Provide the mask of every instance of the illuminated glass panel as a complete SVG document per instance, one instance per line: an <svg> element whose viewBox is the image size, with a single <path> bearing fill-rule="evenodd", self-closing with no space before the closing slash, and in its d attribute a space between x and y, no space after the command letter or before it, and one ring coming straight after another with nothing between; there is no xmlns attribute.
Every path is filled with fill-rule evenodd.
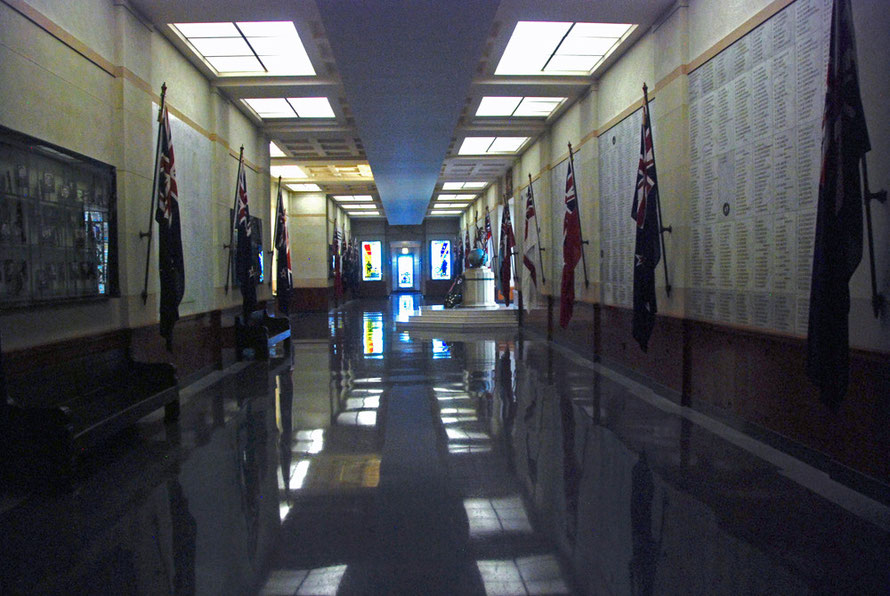
<svg viewBox="0 0 890 596"><path fill-rule="evenodd" d="M412 288L414 285L413 273L414 263L413 255L400 255L397 260L398 282L399 288Z"/></svg>
<svg viewBox="0 0 890 596"><path fill-rule="evenodd" d="M376 312L363 314L363 346L365 358L382 358L384 341L383 328L383 318L382 313Z"/></svg>
<svg viewBox="0 0 890 596"><path fill-rule="evenodd" d="M272 22L254 22L180 23L169 25L182 36L196 53L220 75L242 73L260 73L274 75L316 75L315 71L293 23L289 21Z"/></svg>
<svg viewBox="0 0 890 596"><path fill-rule="evenodd" d="M433 359L440 359L451 358L450 347L447 343L440 339L432 339L432 349Z"/></svg>
<svg viewBox="0 0 890 596"><path fill-rule="evenodd" d="M433 280L447 280L451 279L451 243L447 240L433 240L431 243L431 274Z"/></svg>
<svg viewBox="0 0 890 596"><path fill-rule="evenodd" d="M516 26L495 71L495 75L585 75L591 73L636 26L628 24L519 21Z"/></svg>
<svg viewBox="0 0 890 596"><path fill-rule="evenodd" d="M366 241L362 243L362 256L363 262L362 277L363 281L378 281L382 280L382 268L381 241Z"/></svg>

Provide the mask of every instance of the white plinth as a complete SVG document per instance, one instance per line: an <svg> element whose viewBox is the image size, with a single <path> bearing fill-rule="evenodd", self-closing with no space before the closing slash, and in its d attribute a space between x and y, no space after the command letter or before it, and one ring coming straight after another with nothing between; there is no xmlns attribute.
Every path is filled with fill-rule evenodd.
<svg viewBox="0 0 890 596"><path fill-rule="evenodd" d="M492 307L497 306L494 297L495 278L491 269L486 267L468 269L464 273L464 286L461 307Z"/></svg>

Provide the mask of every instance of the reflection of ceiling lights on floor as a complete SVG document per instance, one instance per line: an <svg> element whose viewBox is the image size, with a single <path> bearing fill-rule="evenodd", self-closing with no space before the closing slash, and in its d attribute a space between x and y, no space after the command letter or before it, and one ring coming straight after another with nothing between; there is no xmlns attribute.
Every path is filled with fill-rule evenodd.
<svg viewBox="0 0 890 596"><path fill-rule="evenodd" d="M532 528L522 499L517 495L511 497L491 499L477 498L464 499L464 506L469 522L470 537L485 537L509 533L532 533Z"/></svg>
<svg viewBox="0 0 890 596"><path fill-rule="evenodd" d="M376 426L377 414L376 410L363 410L365 411L351 412L344 412L339 414L336 420L338 424L354 426Z"/></svg>
<svg viewBox="0 0 890 596"><path fill-rule="evenodd" d="M513 559L491 560L477 560L477 566L487 594L569 594L570 591L563 578L559 563L554 555L535 555Z"/></svg>
<svg viewBox="0 0 890 596"><path fill-rule="evenodd" d="M347 565L336 565L327 567L304 570L282 569L274 570L269 573L267 580L260 591L261 594L267 594L312 595L325 596L337 594L340 585L347 569Z"/></svg>
<svg viewBox="0 0 890 596"><path fill-rule="evenodd" d="M315 429L313 430L305 430L297 431L295 435L295 443L292 450L293 453L310 454L320 453L324 446L324 429Z"/></svg>

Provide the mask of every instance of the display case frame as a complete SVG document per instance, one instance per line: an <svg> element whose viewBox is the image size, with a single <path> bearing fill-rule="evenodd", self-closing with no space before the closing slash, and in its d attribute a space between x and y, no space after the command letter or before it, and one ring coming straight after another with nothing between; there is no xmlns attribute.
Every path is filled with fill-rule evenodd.
<svg viewBox="0 0 890 596"><path fill-rule="evenodd" d="M114 167L70 150L0 126L0 309L25 308L38 305L90 300L105 300L119 295L118 265L116 171Z"/></svg>

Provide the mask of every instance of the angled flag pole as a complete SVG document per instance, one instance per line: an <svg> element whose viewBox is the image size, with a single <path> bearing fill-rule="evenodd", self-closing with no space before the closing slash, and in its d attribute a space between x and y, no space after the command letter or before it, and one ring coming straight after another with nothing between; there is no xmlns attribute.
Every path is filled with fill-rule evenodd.
<svg viewBox="0 0 890 596"><path fill-rule="evenodd" d="M579 235L581 247L581 256L584 275L585 288L589 288L589 281L584 246L590 242L583 240L583 232L580 225L580 200L578 199L577 186L577 182L575 178L575 171L573 159L573 152L571 142L568 143L569 153L569 165L571 169L573 188L575 194L577 206L579 225Z"/></svg>
<svg viewBox="0 0 890 596"><path fill-rule="evenodd" d="M230 235L229 242L223 248L228 250L227 265L226 280L224 288L226 294L228 293L232 263L232 251L234 231L237 219L238 211L238 185L236 182L236 189L233 207L233 214L232 223L230 227ZM240 180L243 166L243 158L244 148L242 144L240 148L239 161L239 167L236 180Z"/></svg>
<svg viewBox="0 0 890 596"><path fill-rule="evenodd" d="M535 214L534 221L535 219L536 235L538 246L539 263L541 270L541 278L542 284L546 284L545 271L544 272L542 254L546 249L541 246L541 239L539 223L537 215L537 211L534 199L532 180L531 173L528 174L529 184L529 196L532 208Z"/></svg>
<svg viewBox="0 0 890 596"><path fill-rule="evenodd" d="M165 100L167 85L163 82L158 115L158 121L159 123L155 157L153 183L151 199L149 228L148 232L139 232L140 239L147 237L148 239L147 253L145 262L144 285L141 295L144 306L147 302L147 288L150 264L152 238L153 236L153 226L155 218L155 203L157 195L157 188L161 147L161 142L163 131L163 116L165 108Z"/></svg>
<svg viewBox="0 0 890 596"><path fill-rule="evenodd" d="M667 296L670 296L672 287L669 281L667 259L664 238L664 232L672 233L672 226L663 227L663 221L660 204L660 198L656 201L659 233L659 237L661 248L662 261L665 279L665 288ZM654 139L651 138L651 127L648 94L648 89L645 81L643 87L645 108L644 112L645 124L649 131L651 144L650 148L653 166L652 170L654 174L655 157L654 152ZM657 184L657 180L653 183Z"/></svg>

